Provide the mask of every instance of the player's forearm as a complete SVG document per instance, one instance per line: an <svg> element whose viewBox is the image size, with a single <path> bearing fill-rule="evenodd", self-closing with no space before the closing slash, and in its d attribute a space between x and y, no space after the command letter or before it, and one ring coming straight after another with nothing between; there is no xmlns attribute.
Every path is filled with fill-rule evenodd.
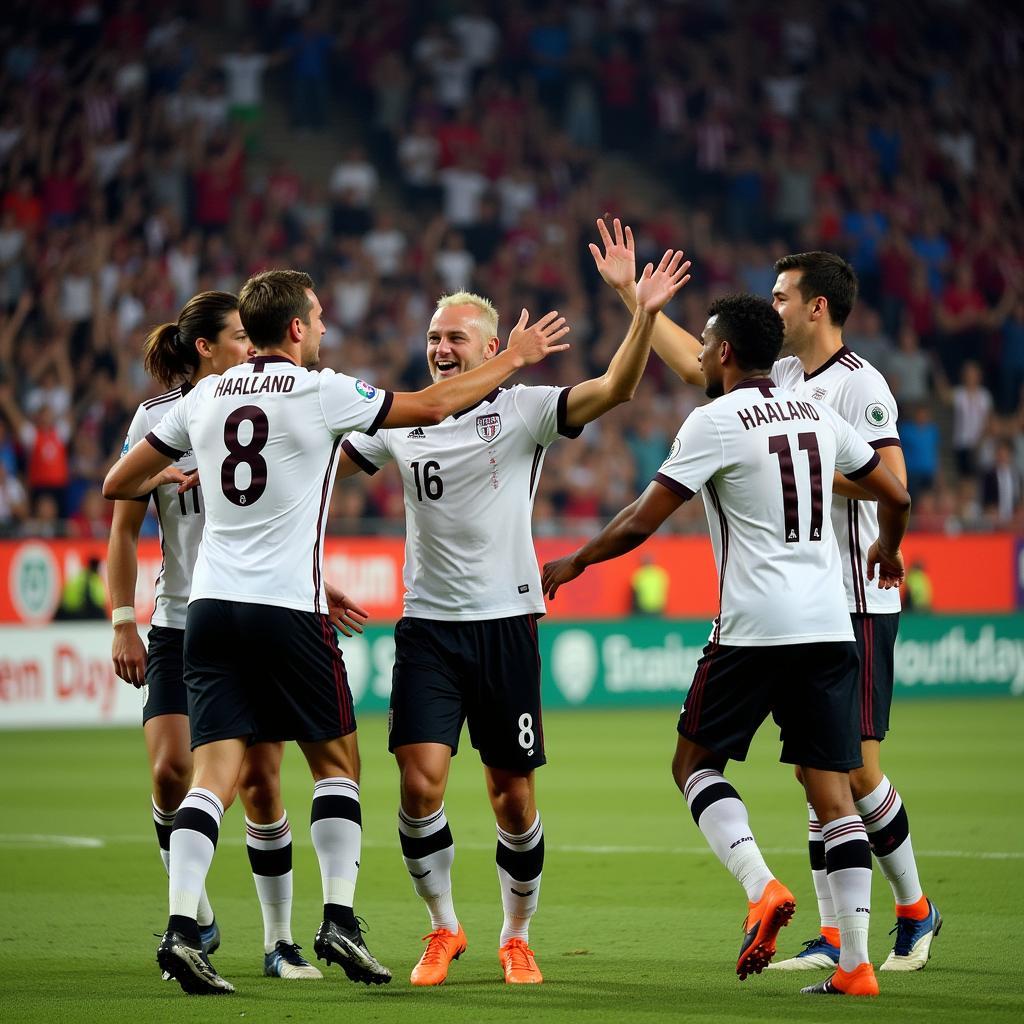
<svg viewBox="0 0 1024 1024"><path fill-rule="evenodd" d="M834 473L833 494L853 500L870 501L877 501L876 496L838 472Z"/></svg>
<svg viewBox="0 0 1024 1024"><path fill-rule="evenodd" d="M638 518L635 513L636 501L630 506L624 509L597 535L580 548L572 557L581 571L590 565L612 559L635 549L650 537L651 531Z"/></svg>
<svg viewBox="0 0 1024 1024"><path fill-rule="evenodd" d="M112 607L134 606L138 567L137 556L138 531L126 526L115 525L111 528L107 559L107 585Z"/></svg>
<svg viewBox="0 0 1024 1024"><path fill-rule="evenodd" d="M908 529L911 505L910 497L908 493L904 501L896 501L879 499L878 504L879 538L879 545L886 552L891 554L898 550Z"/></svg>
<svg viewBox="0 0 1024 1024"><path fill-rule="evenodd" d="M642 377L648 361L656 318L637 306L628 333L614 355L605 374L605 382L609 406L631 400Z"/></svg>

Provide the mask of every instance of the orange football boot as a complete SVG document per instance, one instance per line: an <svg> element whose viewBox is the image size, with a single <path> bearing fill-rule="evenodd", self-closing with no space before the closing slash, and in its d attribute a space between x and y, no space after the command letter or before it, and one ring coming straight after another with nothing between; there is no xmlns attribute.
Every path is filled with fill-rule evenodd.
<svg viewBox="0 0 1024 1024"><path fill-rule="evenodd" d="M781 883L774 879L768 882L760 899L755 903L750 903L747 917L744 923L745 934L737 962L736 973L742 981L750 974L759 973L767 967L776 951L776 938L780 929L788 924L795 912L796 906L794 895Z"/></svg>
<svg viewBox="0 0 1024 1024"><path fill-rule="evenodd" d="M800 989L802 994L861 996L873 997L879 995L879 989L872 963L866 962L858 965L853 971L847 972L839 968L828 978L817 984Z"/></svg>
<svg viewBox="0 0 1024 1024"><path fill-rule="evenodd" d="M467 939L460 923L457 934L441 927L424 936L427 945L420 959L411 972L410 981L413 986L434 986L442 984L446 979L451 962L458 959L467 948Z"/></svg>
<svg viewBox="0 0 1024 1024"><path fill-rule="evenodd" d="M499 960L503 967L505 983L514 984L537 984L543 982L543 977L536 963L533 952L528 946L525 940L518 938L512 938L499 949Z"/></svg>

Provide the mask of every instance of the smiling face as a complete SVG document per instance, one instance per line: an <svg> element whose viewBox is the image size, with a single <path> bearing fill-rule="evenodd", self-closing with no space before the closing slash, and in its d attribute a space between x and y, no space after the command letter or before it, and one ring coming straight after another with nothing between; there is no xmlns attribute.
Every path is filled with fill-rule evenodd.
<svg viewBox="0 0 1024 1024"><path fill-rule="evenodd" d="M809 347L813 336L818 299L812 297L811 301L805 301L799 288L802 270L785 270L779 274L772 293L772 305L783 321L784 327L784 352L798 356Z"/></svg>
<svg viewBox="0 0 1024 1024"><path fill-rule="evenodd" d="M498 339L489 335L482 323L481 311L471 303L441 307L435 312L427 332L427 360L432 379L437 382L474 369L497 353L499 344Z"/></svg>

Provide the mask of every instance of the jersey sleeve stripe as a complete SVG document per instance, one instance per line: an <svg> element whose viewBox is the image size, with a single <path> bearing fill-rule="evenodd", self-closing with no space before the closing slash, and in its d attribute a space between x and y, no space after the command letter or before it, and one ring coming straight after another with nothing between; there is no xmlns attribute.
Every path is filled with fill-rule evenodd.
<svg viewBox="0 0 1024 1024"><path fill-rule="evenodd" d="M322 585L321 566L321 542L323 534L324 520L331 488L331 484L334 478L334 467L340 439L335 438L325 472L322 488L318 518L317 517L316 535L312 554L313 558L312 573L314 592L314 609L317 615L321 614L320 593Z"/></svg>
<svg viewBox="0 0 1024 1024"><path fill-rule="evenodd" d="M877 451L879 449L892 446L902 448L901 440L897 437L885 438L869 441L870 446Z"/></svg>
<svg viewBox="0 0 1024 1024"><path fill-rule="evenodd" d="M146 440L158 451L163 455L176 461L182 458L185 453L182 451L174 449L159 438L153 431L146 434Z"/></svg>
<svg viewBox="0 0 1024 1024"><path fill-rule="evenodd" d="M389 412L393 403L394 397L393 392L385 391L384 396L377 414L373 422L370 427L366 432L370 436L374 435L381 427Z"/></svg>
<svg viewBox="0 0 1024 1024"><path fill-rule="evenodd" d="M342 443L342 449L345 453L361 470L369 475L374 475L379 471L379 467L376 466L362 455L347 438Z"/></svg>
<svg viewBox="0 0 1024 1024"><path fill-rule="evenodd" d="M583 427L570 427L567 422L568 410L567 406L569 394L572 389L571 387L566 387L560 393L557 402L557 430L560 435L571 439L578 438L583 431Z"/></svg>
<svg viewBox="0 0 1024 1024"><path fill-rule="evenodd" d="M668 489L678 496L684 501L688 501L694 497L695 492L688 488L684 485L667 475L659 472L654 476L654 481L660 484Z"/></svg>
<svg viewBox="0 0 1024 1024"><path fill-rule="evenodd" d="M857 480L867 475L875 469L880 463L880 456L875 452L870 460L863 466L859 469L846 474L847 479L852 480Z"/></svg>

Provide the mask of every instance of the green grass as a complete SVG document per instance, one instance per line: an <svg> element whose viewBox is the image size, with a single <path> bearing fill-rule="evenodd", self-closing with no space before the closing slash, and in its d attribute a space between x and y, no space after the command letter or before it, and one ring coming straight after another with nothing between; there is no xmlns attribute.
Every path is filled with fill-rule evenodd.
<svg viewBox="0 0 1024 1024"><path fill-rule="evenodd" d="M365 844L356 908L370 921L369 946L396 974L390 987L369 990L349 984L336 968L323 983L297 983L261 978L262 932L236 805L227 815L208 888L225 937L215 964L239 989L228 999L186 999L173 983L160 983L154 961L155 933L164 925L166 885L149 821L147 771L141 735L137 730L0 734L0 953L0 1007L6 1021L300 1021L503 1022L528 1015L533 1021L657 1021L862 1020L989 1022L1020 1019L1020 978L1012 943L1022 922L1024 701L915 701L895 707L893 738L884 745L885 767L907 803L923 881L947 920L927 971L909 975L881 974L882 1001L808 1000L795 992L809 977L768 973L739 984L732 971L746 905L738 887L706 849L669 777L675 711L567 712L545 716L550 765L539 773L539 796L548 842L541 906L530 936L547 982L528 990L503 987L496 957L500 905L493 859L494 831L475 754L467 744L454 766L447 802L457 846L454 895L470 946L441 990L414 990L406 982L428 924L402 864L395 835L396 773L384 746L384 719L369 716L361 723ZM753 827L771 865L795 892L801 909L780 940L780 955L789 955L817 930L816 907L806 865L804 803L788 768L777 763L777 736L766 727L747 762L729 773L750 808ZM309 950L321 911L318 872L306 825L311 787L297 751L288 751L284 790L296 834L295 937ZM892 911L888 886L876 876L871 952L878 964L888 951ZM41 835L102 839L96 848L61 848Z"/></svg>

